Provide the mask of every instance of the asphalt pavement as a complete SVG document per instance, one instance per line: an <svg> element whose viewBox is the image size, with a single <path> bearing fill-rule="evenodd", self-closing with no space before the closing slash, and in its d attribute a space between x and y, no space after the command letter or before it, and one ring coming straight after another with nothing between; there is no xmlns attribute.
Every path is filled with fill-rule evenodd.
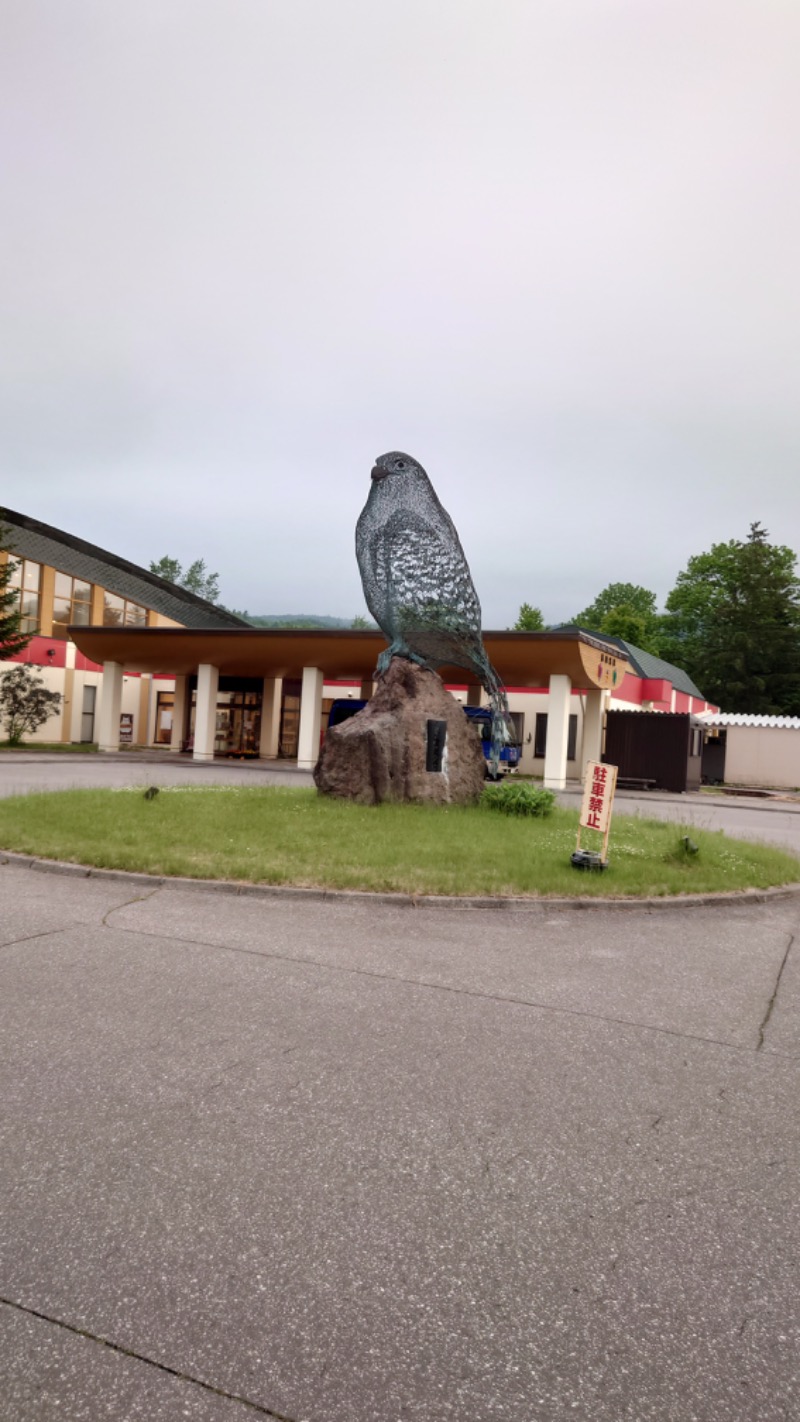
<svg viewBox="0 0 800 1422"><path fill-rule="evenodd" d="M688 909L424 909L381 903L254 896L48 873L0 864L0 1006L3 1052L0 1416L4 1422L242 1422L258 1416L283 1422L681 1422L780 1422L800 1416L800 1209L797 1189L800 1053L800 899ZM124 761L88 772L128 776ZM82 769L58 762L58 784Z"/></svg>

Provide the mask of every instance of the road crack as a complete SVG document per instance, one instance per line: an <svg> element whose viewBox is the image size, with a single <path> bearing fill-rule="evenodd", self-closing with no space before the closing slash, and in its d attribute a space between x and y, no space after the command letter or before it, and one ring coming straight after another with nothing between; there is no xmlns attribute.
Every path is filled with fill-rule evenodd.
<svg viewBox="0 0 800 1422"><path fill-rule="evenodd" d="M77 924L72 924L48 930L43 930L37 933L24 935L0 945L0 953L3 949L23 943L50 936L56 936L77 926Z"/></svg>
<svg viewBox="0 0 800 1422"><path fill-rule="evenodd" d="M772 994L768 1002L766 1010L759 1027L759 1032L756 1051L761 1051L765 1044L766 1031L775 1006L782 978L794 940L793 933L789 938L776 978Z"/></svg>
<svg viewBox="0 0 800 1422"><path fill-rule="evenodd" d="M160 884L148 892L143 894L138 894L122 903L114 906L108 910L101 920L102 926L112 928L108 921L111 915L131 905L145 902L156 894L160 892L163 886Z"/></svg>
<svg viewBox="0 0 800 1422"><path fill-rule="evenodd" d="M86 1329L21 1304L14 1300L0 1296L0 1303L26 1316L38 1319L79 1337L87 1339L124 1357L136 1360L170 1376L199 1388L218 1397L238 1403L271 1422L296 1422L285 1414L278 1413L242 1395L236 1394L142 1354Z"/></svg>

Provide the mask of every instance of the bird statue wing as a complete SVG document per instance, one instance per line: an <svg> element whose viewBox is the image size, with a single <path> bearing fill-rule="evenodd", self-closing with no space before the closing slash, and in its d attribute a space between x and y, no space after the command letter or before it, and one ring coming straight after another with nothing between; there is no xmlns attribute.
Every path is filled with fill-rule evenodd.
<svg viewBox="0 0 800 1422"><path fill-rule="evenodd" d="M374 580L381 592L383 617L377 618L386 634L395 639L399 638L433 664L456 660L457 664L471 664L473 644L480 643L480 606L456 532L449 520L440 530L422 516L405 509L392 514L373 542L372 551Z"/></svg>
<svg viewBox="0 0 800 1422"><path fill-rule="evenodd" d="M453 628L480 634L480 607L458 535L450 522L440 530L421 515L403 510L389 517L375 548L378 582L387 589L392 603L405 616L428 614L434 605L448 615Z"/></svg>

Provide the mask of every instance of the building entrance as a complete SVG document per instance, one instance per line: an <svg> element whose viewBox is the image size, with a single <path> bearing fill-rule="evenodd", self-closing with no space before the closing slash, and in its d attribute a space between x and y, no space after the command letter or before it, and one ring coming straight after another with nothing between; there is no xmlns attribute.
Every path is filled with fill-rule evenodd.
<svg viewBox="0 0 800 1422"><path fill-rule="evenodd" d="M214 754L221 757L253 758L259 755L260 747L262 704L262 683L253 679L221 677L217 697ZM189 751L193 749L196 707L196 677L191 679L188 735L183 748Z"/></svg>
<svg viewBox="0 0 800 1422"><path fill-rule="evenodd" d="M220 696L217 703L217 723L215 743L215 754L246 757L258 756L260 745L261 711L261 694L254 692L231 692Z"/></svg>

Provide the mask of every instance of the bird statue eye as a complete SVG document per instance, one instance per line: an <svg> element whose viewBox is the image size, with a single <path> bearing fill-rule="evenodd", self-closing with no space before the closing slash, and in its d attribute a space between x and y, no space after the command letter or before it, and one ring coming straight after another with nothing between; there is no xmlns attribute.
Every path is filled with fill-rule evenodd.
<svg viewBox="0 0 800 1422"><path fill-rule="evenodd" d="M406 466L404 460L396 460L395 463L395 468L399 470L405 469Z"/></svg>

